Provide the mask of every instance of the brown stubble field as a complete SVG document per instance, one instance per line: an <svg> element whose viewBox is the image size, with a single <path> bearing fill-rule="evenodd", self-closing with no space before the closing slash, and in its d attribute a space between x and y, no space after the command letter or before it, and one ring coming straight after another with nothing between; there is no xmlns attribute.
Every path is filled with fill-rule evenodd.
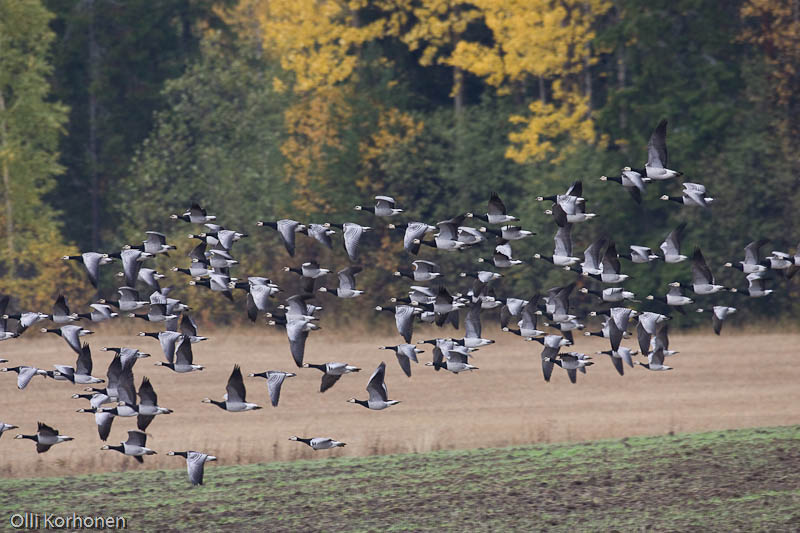
<svg viewBox="0 0 800 533"><path fill-rule="evenodd" d="M550 384L542 380L538 345L507 334L493 334L498 342L475 353L474 363L480 370L458 375L422 366L431 357L429 344L408 379L400 370L393 352L377 350L377 346L397 343L397 334L353 332L350 337L323 331L312 333L306 346L306 362L342 361L362 367L362 372L345 376L325 394L318 393L321 372L314 369L295 369L283 331L262 328L204 331L211 339L194 345L195 362L207 366L205 371L179 375L152 364L162 356L157 340L135 336L135 331L105 328L90 336L96 375L102 378L113 353L100 351L101 346L132 346L153 354L152 358L139 360L134 368L137 388L145 374L152 380L161 405L176 411L156 418L148 429L148 445L160 454L146 458L143 466L115 451L101 451L93 415L74 412L89 402L69 398L85 386L35 378L23 392L16 389L16 373L0 374L0 421L21 426L0 439L0 474L4 477L48 476L145 468L181 468L183 463L166 455L166 451L192 449L218 455L220 465L291 460L310 457L351 456L570 441L800 423L800 368L797 364L799 334L743 334L725 330L722 337L697 334L671 336L671 347L682 352L666 361L676 370L652 373L642 368L627 369L624 378L618 375L605 355L598 355L587 376L579 374L577 386L570 384L565 372L556 367ZM221 400L233 363L241 364L244 375L269 369L293 371L299 375L284 382L279 408L269 406L264 379L245 377L249 400L265 407L255 412L229 413L200 401L205 397ZM59 337L34 332L0 345L0 356L11 360L7 365L30 364L49 370L54 363L73 364L76 357ZM366 398L366 381L378 363L386 360L389 397L403 403L377 413L345 402L349 397ZM48 423L76 440L55 446L45 454L36 454L32 441L12 439L15 432L34 433L37 419ZM349 443L344 449L314 453L304 445L287 440L290 435L331 437ZM135 418L117 418L107 444L125 441L127 429L135 429ZM607 348L604 339L579 337L575 349L588 353ZM419 328L414 338L431 338L440 330Z"/></svg>

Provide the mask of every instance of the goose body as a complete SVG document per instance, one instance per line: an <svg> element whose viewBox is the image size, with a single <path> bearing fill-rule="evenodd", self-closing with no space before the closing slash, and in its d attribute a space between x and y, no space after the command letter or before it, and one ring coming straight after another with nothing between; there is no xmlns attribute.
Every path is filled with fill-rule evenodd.
<svg viewBox="0 0 800 533"><path fill-rule="evenodd" d="M400 401L388 399L388 390L385 384L385 362L381 362L371 376L366 388L369 395L369 400L358 400L354 398L350 398L348 402L361 405L371 410L382 410L393 405L400 403Z"/></svg>
<svg viewBox="0 0 800 533"><path fill-rule="evenodd" d="M375 216L384 217L388 217L403 213L402 209L395 208L395 202L394 198L387 196L375 196L375 203L374 207L365 207L358 205L353 208L358 211L362 210L373 213Z"/></svg>
<svg viewBox="0 0 800 533"><path fill-rule="evenodd" d="M228 380L226 388L226 395L224 401L215 401L208 398L203 399L203 403L210 403L230 412L239 412L262 409L257 404L251 403L246 401L246 392L240 367L235 364L233 370Z"/></svg>
<svg viewBox="0 0 800 533"><path fill-rule="evenodd" d="M249 377L264 377L267 381L268 392L272 406L277 408L283 382L287 378L296 376L296 374L287 372L277 371L266 371L259 373L253 373L249 374Z"/></svg>
<svg viewBox="0 0 800 533"><path fill-rule="evenodd" d="M314 450L323 450L346 446L346 443L329 438L318 437L314 438L304 438L293 436L288 439L294 441L301 442L308 445Z"/></svg>
<svg viewBox="0 0 800 533"><path fill-rule="evenodd" d="M169 456L180 456L186 459L187 470L190 481L192 485L202 485L204 476L204 466L206 462L216 461L218 457L200 452L192 451L184 451L182 452L170 451L166 454Z"/></svg>
<svg viewBox="0 0 800 533"><path fill-rule="evenodd" d="M301 366L304 368L315 368L323 372L323 373L320 389L321 394L330 388L344 375L349 373L358 372L362 369L342 362L330 362L323 364L315 364L305 363Z"/></svg>
<svg viewBox="0 0 800 533"><path fill-rule="evenodd" d="M143 456L156 454L157 452L147 447L146 446L147 435L143 431L131 430L128 433L128 437L127 441L121 443L117 446L104 445L100 450L114 450L129 456L134 457L139 463L143 463Z"/></svg>
<svg viewBox="0 0 800 533"><path fill-rule="evenodd" d="M37 433L32 435L17 434L14 439L29 439L35 441L37 453L46 453L53 445L73 440L75 439L69 436L61 435L60 436L59 431L39 421Z"/></svg>
<svg viewBox="0 0 800 533"><path fill-rule="evenodd" d="M21 390L25 389L33 377L37 375L47 376L47 371L39 369L35 367L27 366L19 366L15 367L1 368L0 372L15 372L18 374L17 383L18 389Z"/></svg>

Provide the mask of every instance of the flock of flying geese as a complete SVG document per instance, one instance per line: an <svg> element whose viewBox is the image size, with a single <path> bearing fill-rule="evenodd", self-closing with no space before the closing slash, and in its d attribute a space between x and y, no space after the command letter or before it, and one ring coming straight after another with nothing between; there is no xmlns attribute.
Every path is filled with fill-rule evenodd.
<svg viewBox="0 0 800 533"><path fill-rule="evenodd" d="M561 349L575 344L573 331L585 329L569 308L575 282L524 298L497 296L494 286L504 270L524 262L513 257L512 243L534 234L518 226L497 194L492 194L485 214L465 213L433 225L417 221L387 224L390 230L403 231L403 249L416 256L423 245L444 251L461 251L496 238L493 255L477 260L490 269L459 273L461 278L475 278L468 292L452 294L436 280L444 275L434 261L418 259L393 274L413 281L407 294L375 309L393 314L402 343L379 348L394 351L403 373L411 377L411 362L417 363L422 344L432 344L432 360L425 365L455 373L478 370L470 361L472 352L495 342L482 337L481 312L499 307L501 330L542 344L541 361L545 382L550 380L554 365L564 369L572 383L593 364L591 355ZM156 416L173 412L159 405L157 395L146 375L136 390L133 372L135 362L150 355L131 347L102 347L115 353L103 380L94 376L90 346L79 339L93 332L75 323L81 321L100 322L124 316L165 324L164 331L138 333L158 340L165 359L156 363L179 374L200 371L205 367L193 361L192 344L206 341L187 312L190 308L159 285L165 276L144 265L148 260L175 249L160 232L148 231L146 240L115 253L88 252L62 259L83 262L91 284L97 288L99 267L120 259L125 285L118 289L119 300L98 300L86 314L71 313L64 296L58 297L50 314L29 311L8 313L9 296L0 297L0 341L17 337L39 321L49 320L57 327L40 330L61 336L77 355L75 366L55 365L55 371L22 365L0 369L18 374L17 387L23 390L36 375L93 387L72 397L89 400L89 407L77 411L94 414L100 440L106 441L115 418L136 417L138 429L128 431L128 440L115 446L105 445L101 449L118 451L139 461L157 452L147 447L147 428ZM284 268L302 277L302 291L277 304L280 287L269 278L252 276L240 281L229 273L238 262L231 253L234 243L248 235L218 225L214 216L195 203L185 213L170 216L205 229L188 237L201 241L189 253L188 267L171 269L191 277L190 285L203 286L233 301L233 290L246 291L246 311L251 322L265 316L269 324L285 328L295 366L321 371L320 393L330 389L343 376L361 370L343 362L304 363L305 344L310 332L319 328L317 314L322 308L313 302L319 292L350 300L363 294L355 280L363 268L357 264L362 237L373 228L353 222L306 224L287 219L256 222L277 231L290 257L295 255L297 234L303 234L331 249L338 228L351 265L337 272L338 285L330 286L324 281L332 272L309 260L296 268ZM623 287L628 276L622 272L621 258L635 264L655 262L680 263L690 258L680 252L685 223L671 231L659 247L660 255L647 246L629 245L621 254L612 240L603 237L587 246L582 257L573 255L572 228L595 218L587 211L580 180L575 182L562 194L536 198L553 204L545 213L552 216L557 226L553 255L536 254L532 257L577 274L577 279L595 278L597 288L581 287L578 292L595 296L610 307L588 315L605 317L600 331L583 333L609 339L610 349L595 353L608 355L620 376L626 366L635 367L634 358L639 352L649 360L637 364L651 371L671 370L664 359L679 352L669 349L668 313L640 312L624 305L636 297ZM663 119L654 130L648 144L648 162L641 168L624 167L619 177L600 177L621 184L639 204L649 182L676 179L683 174L667 168L666 123ZM747 294L755 299L773 292L764 285L771 270L790 278L800 267L800 244L794 256L776 250L762 259L759 251L768 241L760 240L746 245L744 261L724 265L743 271L749 284ZM647 295L646 300L658 300L668 309L684 313L684 307L694 303L682 290L704 295L736 290L718 284L698 247L691 256L692 284L670 283L665 296ZM206 398L202 400L230 412L257 410L261 406L248 401L241 367L234 365L221 400ZM381 362L367 381L368 398L347 400L372 410L382 410L401 402L389 399L385 382L386 364ZM444 337L411 343L414 324L419 322L458 326L462 309L465 313L463 338ZM660 196L688 207L707 208L713 201L702 184L684 182L681 196ZM59 443L73 439L41 421L35 434L18 434L16 438L33 440L40 454ZM204 464L217 458L197 451L171 451L167 454L185 457L191 484L202 484ZM271 404L278 407L281 386L294 372L270 370L248 375L265 379ZM402 214L392 197L376 195L374 206L355 206L379 219ZM737 309L718 305L695 312L712 312L714 333L719 334L724 320ZM317 450L343 447L345 443L329 438L290 438ZM639 351L620 345L634 321ZM477 229L464 224L474 218L488 224ZM539 316L547 320L541 324L558 332L551 333L538 329ZM150 294L142 299L137 284L146 286ZM0 422L0 434L17 426ZM435 286L418 285L433 281Z"/></svg>

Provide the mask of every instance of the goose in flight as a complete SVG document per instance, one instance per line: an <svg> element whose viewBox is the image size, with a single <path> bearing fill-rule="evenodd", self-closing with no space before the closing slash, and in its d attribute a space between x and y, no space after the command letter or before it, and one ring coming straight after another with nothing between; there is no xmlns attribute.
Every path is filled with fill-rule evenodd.
<svg viewBox="0 0 800 533"><path fill-rule="evenodd" d="M399 364L404 373L409 377L411 377L411 367L410 362L418 363L417 355L425 352L414 345L405 343L403 344L392 346L381 346L379 349L391 350L395 352Z"/></svg>
<svg viewBox="0 0 800 533"><path fill-rule="evenodd" d="M175 361L169 360L165 362L160 361L153 364L157 366L164 366L178 373L186 373L194 371L202 371L204 366L193 363L193 355L191 345L191 341L185 337L179 341L175 350Z"/></svg>
<svg viewBox="0 0 800 533"><path fill-rule="evenodd" d="M381 362L371 376L366 388L369 395L369 400L359 400L355 398L350 398L348 402L360 405L372 410L382 410L393 405L400 403L400 400L388 400L388 390L385 384L385 362Z"/></svg>
<svg viewBox="0 0 800 533"><path fill-rule="evenodd" d="M600 275L603 271L603 266L601 263L606 248L609 242L607 238L600 238L588 246L584 252L584 261L580 264L583 275Z"/></svg>
<svg viewBox="0 0 800 533"><path fill-rule="evenodd" d="M554 237L555 248L552 256L549 257L538 253L534 254L534 259L543 259L551 263L556 266L567 267L571 267L580 261L580 258L572 256L572 252L573 246L571 234L572 225L568 224L559 228Z"/></svg>
<svg viewBox="0 0 800 533"><path fill-rule="evenodd" d="M300 230L299 233L303 233L321 243L329 249L332 249L333 245L331 236L335 234L336 232L330 229L330 225L312 223L307 225L305 230Z"/></svg>
<svg viewBox="0 0 800 533"><path fill-rule="evenodd" d="M358 224L349 222L346 222L341 224L329 224L329 226L338 228L342 230L344 247L351 262L356 262L358 259L361 241L365 233L372 230L374 228L367 226L362 226Z"/></svg>
<svg viewBox="0 0 800 533"><path fill-rule="evenodd" d="M127 245L122 249L136 249L140 251L155 255L158 254L163 254L168 256L169 251L177 248L173 245L168 245L166 242L166 236L162 233L154 231L146 231L147 239L139 245Z"/></svg>
<svg viewBox="0 0 800 533"><path fill-rule="evenodd" d="M767 296L775 291L772 289L766 289L765 281L770 278L766 278L766 273L762 272L754 272L747 275L746 278L748 282L748 293L750 297L755 298Z"/></svg>
<svg viewBox="0 0 800 533"><path fill-rule="evenodd" d="M87 319L93 322L103 322L119 316L118 312L114 312L112 307L108 304L100 303L95 303L88 305L92 310L88 313L79 313L77 317Z"/></svg>
<svg viewBox="0 0 800 533"><path fill-rule="evenodd" d="M356 297L364 294L364 291L355 289L356 282L354 277L363 270L361 266L351 266L337 272L339 280L339 286L336 288L327 288L323 286L318 289L319 292L329 292L341 298L347 299Z"/></svg>
<svg viewBox="0 0 800 533"><path fill-rule="evenodd" d="M579 354L576 352L570 352L566 353L560 354L555 358L547 358L547 360L550 364L554 364L564 369L567 373L571 383L575 384L577 379L577 371L580 370L585 373L585 367L595 364L591 361L586 360L584 354Z"/></svg>
<svg viewBox="0 0 800 533"><path fill-rule="evenodd" d="M194 247L187 255L191 260L188 270L174 266L170 269L174 272L180 272L193 277L204 277L210 274L208 259L206 256L206 242L202 242Z"/></svg>
<svg viewBox="0 0 800 533"><path fill-rule="evenodd" d="M686 226L686 222L683 222L667 235L665 239L659 247L663 254L664 261L667 263L677 263L685 260L688 257L680 254L680 248L681 242Z"/></svg>
<svg viewBox="0 0 800 533"><path fill-rule="evenodd" d="M469 354L469 348L458 346L454 346L446 350L437 345L433 351L433 361L426 363L426 366L433 366L436 371L444 369L456 374L467 371L478 370L479 368L473 365L468 362Z"/></svg>
<svg viewBox="0 0 800 533"><path fill-rule="evenodd" d="M14 367L0 368L0 372L15 372L18 374L17 383L18 389L21 390L25 389L33 377L37 375L47 376L47 371L34 367L22 365Z"/></svg>
<svg viewBox="0 0 800 533"><path fill-rule="evenodd" d="M492 234L501 239L508 241L519 240L536 234L535 232L523 229L519 226L506 225L501 227L499 230L492 228L480 227L478 231Z"/></svg>
<svg viewBox="0 0 800 533"><path fill-rule="evenodd" d="M659 198L664 201L671 201L682 204L686 206L702 207L707 208L714 200L714 198L706 196L707 192L704 185L695 183L685 182L683 186L682 196L675 196L663 195Z"/></svg>
<svg viewBox="0 0 800 533"><path fill-rule="evenodd" d="M663 371L672 370L673 368L664 364L664 353L663 349L659 347L655 350L649 353L648 358L648 363L644 363L637 361L639 365L652 371Z"/></svg>
<svg viewBox="0 0 800 533"><path fill-rule="evenodd" d="M375 200L376 202L374 207L365 206L358 205L353 208L358 211L362 210L373 213L375 216L384 217L388 217L403 213L402 209L395 208L395 202L394 198L387 196L375 196Z"/></svg>
<svg viewBox="0 0 800 533"><path fill-rule="evenodd" d="M68 436L60 435L58 430L51 427L39 421L37 433L32 435L17 434L14 439L29 439L35 441L37 453L43 453L48 451L52 445L73 440L75 438Z"/></svg>
<svg viewBox="0 0 800 533"><path fill-rule="evenodd" d="M544 346L541 356L542 368L545 381L549 383L554 365L553 361L558 354L562 346L567 346L572 344L569 340L560 335L546 335L543 337L535 337L532 339Z"/></svg>
<svg viewBox="0 0 800 533"><path fill-rule="evenodd" d="M624 375L624 368L623 363L628 364L631 368L636 367L631 356L638 354L638 351L633 351L628 348L620 346L618 350L609 350L594 352L597 354L605 354L609 356L615 368L620 375Z"/></svg>
<svg viewBox="0 0 800 533"><path fill-rule="evenodd" d="M134 457L139 463L143 463L143 455L155 455L158 452L146 447L147 434L142 431L128 430L128 440L116 446L108 445L104 445L100 450L114 450L129 456Z"/></svg>
<svg viewBox="0 0 800 533"><path fill-rule="evenodd" d="M331 362L323 364L317 364L305 363L301 366L304 368L314 368L323 372L320 388L320 392L323 393L334 385L341 377L343 375L349 373L358 372L362 369L354 366L339 362Z"/></svg>
<svg viewBox="0 0 800 533"><path fill-rule="evenodd" d="M112 351L120 355L121 365L124 367L128 367L132 368L138 359L146 358L151 356L151 354L142 352L136 348L124 347L102 347L100 351Z"/></svg>
<svg viewBox="0 0 800 533"><path fill-rule="evenodd" d="M745 274L749 274L759 272L763 272L767 270L767 268L759 258L759 251L761 247L769 242L769 239L759 239L761 240L750 242L744 249L745 255L745 259L735 264L731 262L728 262L723 265L728 268L735 268L742 271Z"/></svg>
<svg viewBox="0 0 800 533"><path fill-rule="evenodd" d="M99 405L95 405L99 400L96 402L92 397L92 406L89 408L82 408L77 410L77 412L94 414L99 437L103 442L107 441L115 417L114 413L103 411ZM101 394L96 393L93 395L73 395L73 398L82 398L86 396L99 397L106 396Z"/></svg>
<svg viewBox="0 0 800 533"><path fill-rule="evenodd" d="M713 306L713 309L707 309L699 308L695 311L699 313L706 312L711 312L712 314L713 330L716 335L720 335L723 323L726 318L737 311L736 307L720 306Z"/></svg>
<svg viewBox="0 0 800 533"><path fill-rule="evenodd" d="M406 251L414 255L418 254L422 242L426 233L435 231L436 227L423 222L414 221L402 224L390 224L386 227L390 229L404 230L403 246Z"/></svg>
<svg viewBox="0 0 800 533"><path fill-rule="evenodd" d="M254 403L246 402L246 391L241 371L239 365L234 365L233 370L228 380L226 388L226 394L223 401L217 401L207 398L202 399L202 403L210 403L230 412L238 412L261 409L261 407Z"/></svg>
<svg viewBox="0 0 800 533"><path fill-rule="evenodd" d="M78 314L70 312L65 295L59 295L53 305L52 312L48 317L52 322L59 324L66 324L78 320Z"/></svg>
<svg viewBox="0 0 800 533"><path fill-rule="evenodd" d="M230 277L228 268L220 268L210 272L208 279L195 278L187 283L191 286L203 286L215 292L220 292L226 298L231 301L233 301L233 297L230 288L230 284L236 279Z"/></svg>
<svg viewBox="0 0 800 533"><path fill-rule="evenodd" d="M58 372L69 381L76 384L88 384L103 383L105 380L91 376L93 366L92 361L91 351L88 343L84 343L81 347L75 367L63 365L54 365Z"/></svg>
<svg viewBox="0 0 800 533"><path fill-rule="evenodd" d="M539 299L539 295L537 294L523 306L520 312L521 319L518 322L519 330L514 330L509 328L503 322L512 316L509 312L507 317L505 317L501 309L501 326L503 331L507 331L524 338L529 339L545 335L545 332L537 329L537 316L542 313L537 308L537 303Z"/></svg>
<svg viewBox="0 0 800 533"><path fill-rule="evenodd" d="M375 306L376 311L386 311L394 314L397 331L404 339L407 343L411 342L411 338L413 333L413 323L414 317L422 312L422 310L416 307L405 305L398 305L393 307Z"/></svg>
<svg viewBox="0 0 800 533"><path fill-rule="evenodd" d="M616 303L626 300L636 301L634 293L623 289L622 287L611 287L605 288L601 291L591 289L583 286L579 291L585 294L590 294L600 298L603 302Z"/></svg>
<svg viewBox="0 0 800 533"><path fill-rule="evenodd" d="M18 426L9 424L2 422L0 422L0 437L2 437L2 434L6 431L10 430L11 429L18 429Z"/></svg>
<svg viewBox="0 0 800 533"><path fill-rule="evenodd" d="M682 310L682 306L694 303L694 299L684 296L679 285L676 286L671 284L669 290L665 296L659 296L649 295L644 299L652 301L656 300L660 301L682 313L686 313Z"/></svg>
<svg viewBox="0 0 800 533"><path fill-rule="evenodd" d="M552 209L545 210L544 214L552 215L556 223L559 227L563 227L568 224L581 223L598 216L594 213L586 213L585 201L580 198L569 195L566 195L564 201L554 204Z"/></svg>
<svg viewBox="0 0 800 533"><path fill-rule="evenodd" d="M628 192L637 204L641 204L642 200L642 195L645 191L645 183L644 179L640 173L636 171L623 169L619 177L602 175L600 178L601 181L613 181L622 185L624 189Z"/></svg>
<svg viewBox="0 0 800 533"><path fill-rule="evenodd" d="M148 377L144 376L142 380L138 393L140 399L138 407L137 426L140 431L145 431L156 415L166 414L170 414L174 411L170 409L158 406L157 399L157 395Z"/></svg>
<svg viewBox="0 0 800 533"><path fill-rule="evenodd" d="M183 220L190 223L197 224L204 224L216 220L216 216L211 215L207 215L207 211L197 203L192 203L189 209L180 216L175 214L170 215L171 220Z"/></svg>
<svg viewBox="0 0 800 533"><path fill-rule="evenodd" d="M90 282L94 288L98 288L98 283L99 267L113 262L113 258L109 257L110 254L93 252L87 252L77 256L72 256L66 255L61 258L66 261L71 260L81 261L86 269L88 276Z"/></svg>
<svg viewBox="0 0 800 533"><path fill-rule="evenodd" d="M128 317L133 318L139 318L151 322L165 322L173 319L177 319L179 315L172 314L168 314L166 304L150 304L149 311L145 314L128 313Z"/></svg>
<svg viewBox="0 0 800 533"><path fill-rule="evenodd" d="M729 289L723 286L714 283L714 277L704 258L700 248L696 246L692 258L692 290L697 294L704 295L729 290L737 293L736 289Z"/></svg>
<svg viewBox="0 0 800 533"><path fill-rule="evenodd" d="M623 171L637 172L641 177L653 180L665 180L684 175L684 173L667 168L668 164L668 154L666 142L667 132L667 119L662 119L653 131L648 142L648 160L643 169L633 169L629 167L625 167Z"/></svg>
<svg viewBox="0 0 800 533"><path fill-rule="evenodd" d="M154 255L137 249L122 250L119 254L112 254L110 255L114 257L118 255L122 262L123 268L123 272L116 275L124 277L126 286L135 287L143 261L154 257Z"/></svg>
<svg viewBox="0 0 800 533"><path fill-rule="evenodd" d="M206 224L210 231L199 234L206 239L206 242L212 246L218 246L226 251L230 251L234 243L244 238L248 237L248 234L226 229L220 226L210 224Z"/></svg>
<svg viewBox="0 0 800 533"><path fill-rule="evenodd" d="M321 328L306 317L294 318L288 313L285 318L274 317L268 321L268 325L280 325L285 326L292 356L297 367L302 367L306 340L310 331Z"/></svg>
<svg viewBox="0 0 800 533"><path fill-rule="evenodd" d="M481 337L482 329L480 317L480 313L482 309L482 301L478 297L478 301L473 303L469 306L468 311L464 320L465 334L461 342L462 345L468 348L475 348L493 344L495 340L486 339Z"/></svg>
<svg viewBox="0 0 800 533"><path fill-rule="evenodd" d="M508 215L504 203L496 192L492 192L489 200L487 213L483 214L477 214L467 213L465 218L470 218L474 217L485 221L491 224L503 224L520 220L516 217Z"/></svg>
<svg viewBox="0 0 800 533"><path fill-rule="evenodd" d="M180 456L186 459L187 470L190 482L194 486L203 484L204 472L204 466L206 462L216 461L218 457L200 452L192 451L170 451L166 454L169 456Z"/></svg>
<svg viewBox="0 0 800 533"><path fill-rule="evenodd" d="M640 350L642 354L648 353L651 338L656 335L661 324L671 319L670 316L660 314L652 312L645 312L638 315L637 336Z"/></svg>
<svg viewBox="0 0 800 533"><path fill-rule="evenodd" d="M80 356L82 352L79 337L93 334L94 332L75 325L66 325L59 328L50 329L46 328L41 328L41 333L53 333L62 337L71 348Z"/></svg>
<svg viewBox="0 0 800 533"><path fill-rule="evenodd" d="M394 276L401 277L406 277L416 282L430 281L442 276L439 266L434 262L423 260L416 260L412 262L412 268L410 269L403 267L398 268L398 270L394 272Z"/></svg>
<svg viewBox="0 0 800 533"><path fill-rule="evenodd" d="M264 377L267 381L268 392L272 406L277 408L279 400L282 385L285 379L291 377L295 377L296 373L269 370L259 373L253 373L249 374L249 377Z"/></svg>
<svg viewBox="0 0 800 533"><path fill-rule="evenodd" d="M150 304L149 301L141 299L137 290L132 287L124 286L118 288L119 299L117 301L109 300L101 300L97 303L107 304L117 308L121 312L130 312L138 310Z"/></svg>
<svg viewBox="0 0 800 533"><path fill-rule="evenodd" d="M294 220L288 219L282 219L274 222L262 221L258 221L256 225L260 227L270 227L278 231L281 237L283 243L289 255L293 257L295 253L296 241L296 233L300 233L306 230L306 226Z"/></svg>
<svg viewBox="0 0 800 533"><path fill-rule="evenodd" d="M293 436L288 439L294 441L301 442L308 445L314 450L323 450L346 446L346 443L334 440L330 438L324 438L320 437L314 438L304 438Z"/></svg>
<svg viewBox="0 0 800 533"><path fill-rule="evenodd" d="M459 228L467 215L460 215L449 219L438 222L436 225L439 231L434 237L434 241L424 240L419 241L427 246L442 250L451 251L460 251L470 246L467 243L459 239ZM420 239L415 239L414 243Z"/></svg>
<svg viewBox="0 0 800 533"><path fill-rule="evenodd" d="M647 263L659 259L659 256L653 253L652 249L648 247L636 245L629 245L629 253L620 253L618 257L627 259L634 263L640 263L638 264Z"/></svg>

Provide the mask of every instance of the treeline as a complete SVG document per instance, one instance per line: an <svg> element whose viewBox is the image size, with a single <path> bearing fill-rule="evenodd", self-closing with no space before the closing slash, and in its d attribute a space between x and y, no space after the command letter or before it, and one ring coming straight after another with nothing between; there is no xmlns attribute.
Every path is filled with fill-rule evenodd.
<svg viewBox="0 0 800 533"><path fill-rule="evenodd" d="M380 193L395 196L407 219L433 223L467 211L480 211L493 190L536 236L514 245L515 256L530 261L534 252L551 252L555 226L536 196L563 192L574 179L583 179L588 208L599 216L574 230L576 252L606 234L621 248L633 243L656 247L671 229L686 220L685 252L699 245L721 282L741 288L747 286L740 272L721 268L723 262L741 260L743 245L762 237L771 238L770 249L792 251L800 240L798 126L800 54L800 0L717 2L695 0L421 1L357 0L345 3L309 0L173 1L48 0L41 2L0 2L2 149L5 203L1 205L2 287L26 305L45 305L60 288L85 299L93 296L79 271L55 260L74 249L110 251L142 239L144 230L165 231L180 249L157 264L160 271L187 260L187 228L167 217L197 200L229 227L251 234L236 245L237 276L268 275L293 288L294 279L279 274L281 267L313 258L334 269L348 262L339 242L332 253L300 237L298 257L290 259L274 234L255 226L255 221L290 217L305 222L358 221L378 227L363 246L363 263L370 266L358 280L369 289L369 303L382 302L406 285L393 282L392 271L413 259L401 249L401 235L351 209ZM670 167L683 171L688 180L704 183L716 201L709 211L658 200L661 194L679 195L679 183L651 183L640 206L617 185L598 178L645 162L647 137L661 117L669 120ZM741 307L741 318L790 316L797 311L798 282L776 278L776 293L758 301L731 294L697 299L701 303L724 302ZM574 275L535 262L506 271L499 293L525 296L574 279ZM640 296L664 292L669 281L689 281L689 265L685 264L630 267L628 287ZM479 251L439 255L424 247L421 256L441 262L448 286L468 287L455 273L476 268ZM193 290L189 298L199 309L225 319L240 309ZM24 61L39 65L35 92L22 89L13 68L25 70ZM109 270L100 282L103 296L111 295L117 282ZM31 100L14 117L9 110L24 95ZM189 294L183 277L170 277L183 296ZM367 304L341 306L342 313L357 312ZM689 325L708 317L690 316L680 322ZM23 145L37 157L19 157Z"/></svg>

